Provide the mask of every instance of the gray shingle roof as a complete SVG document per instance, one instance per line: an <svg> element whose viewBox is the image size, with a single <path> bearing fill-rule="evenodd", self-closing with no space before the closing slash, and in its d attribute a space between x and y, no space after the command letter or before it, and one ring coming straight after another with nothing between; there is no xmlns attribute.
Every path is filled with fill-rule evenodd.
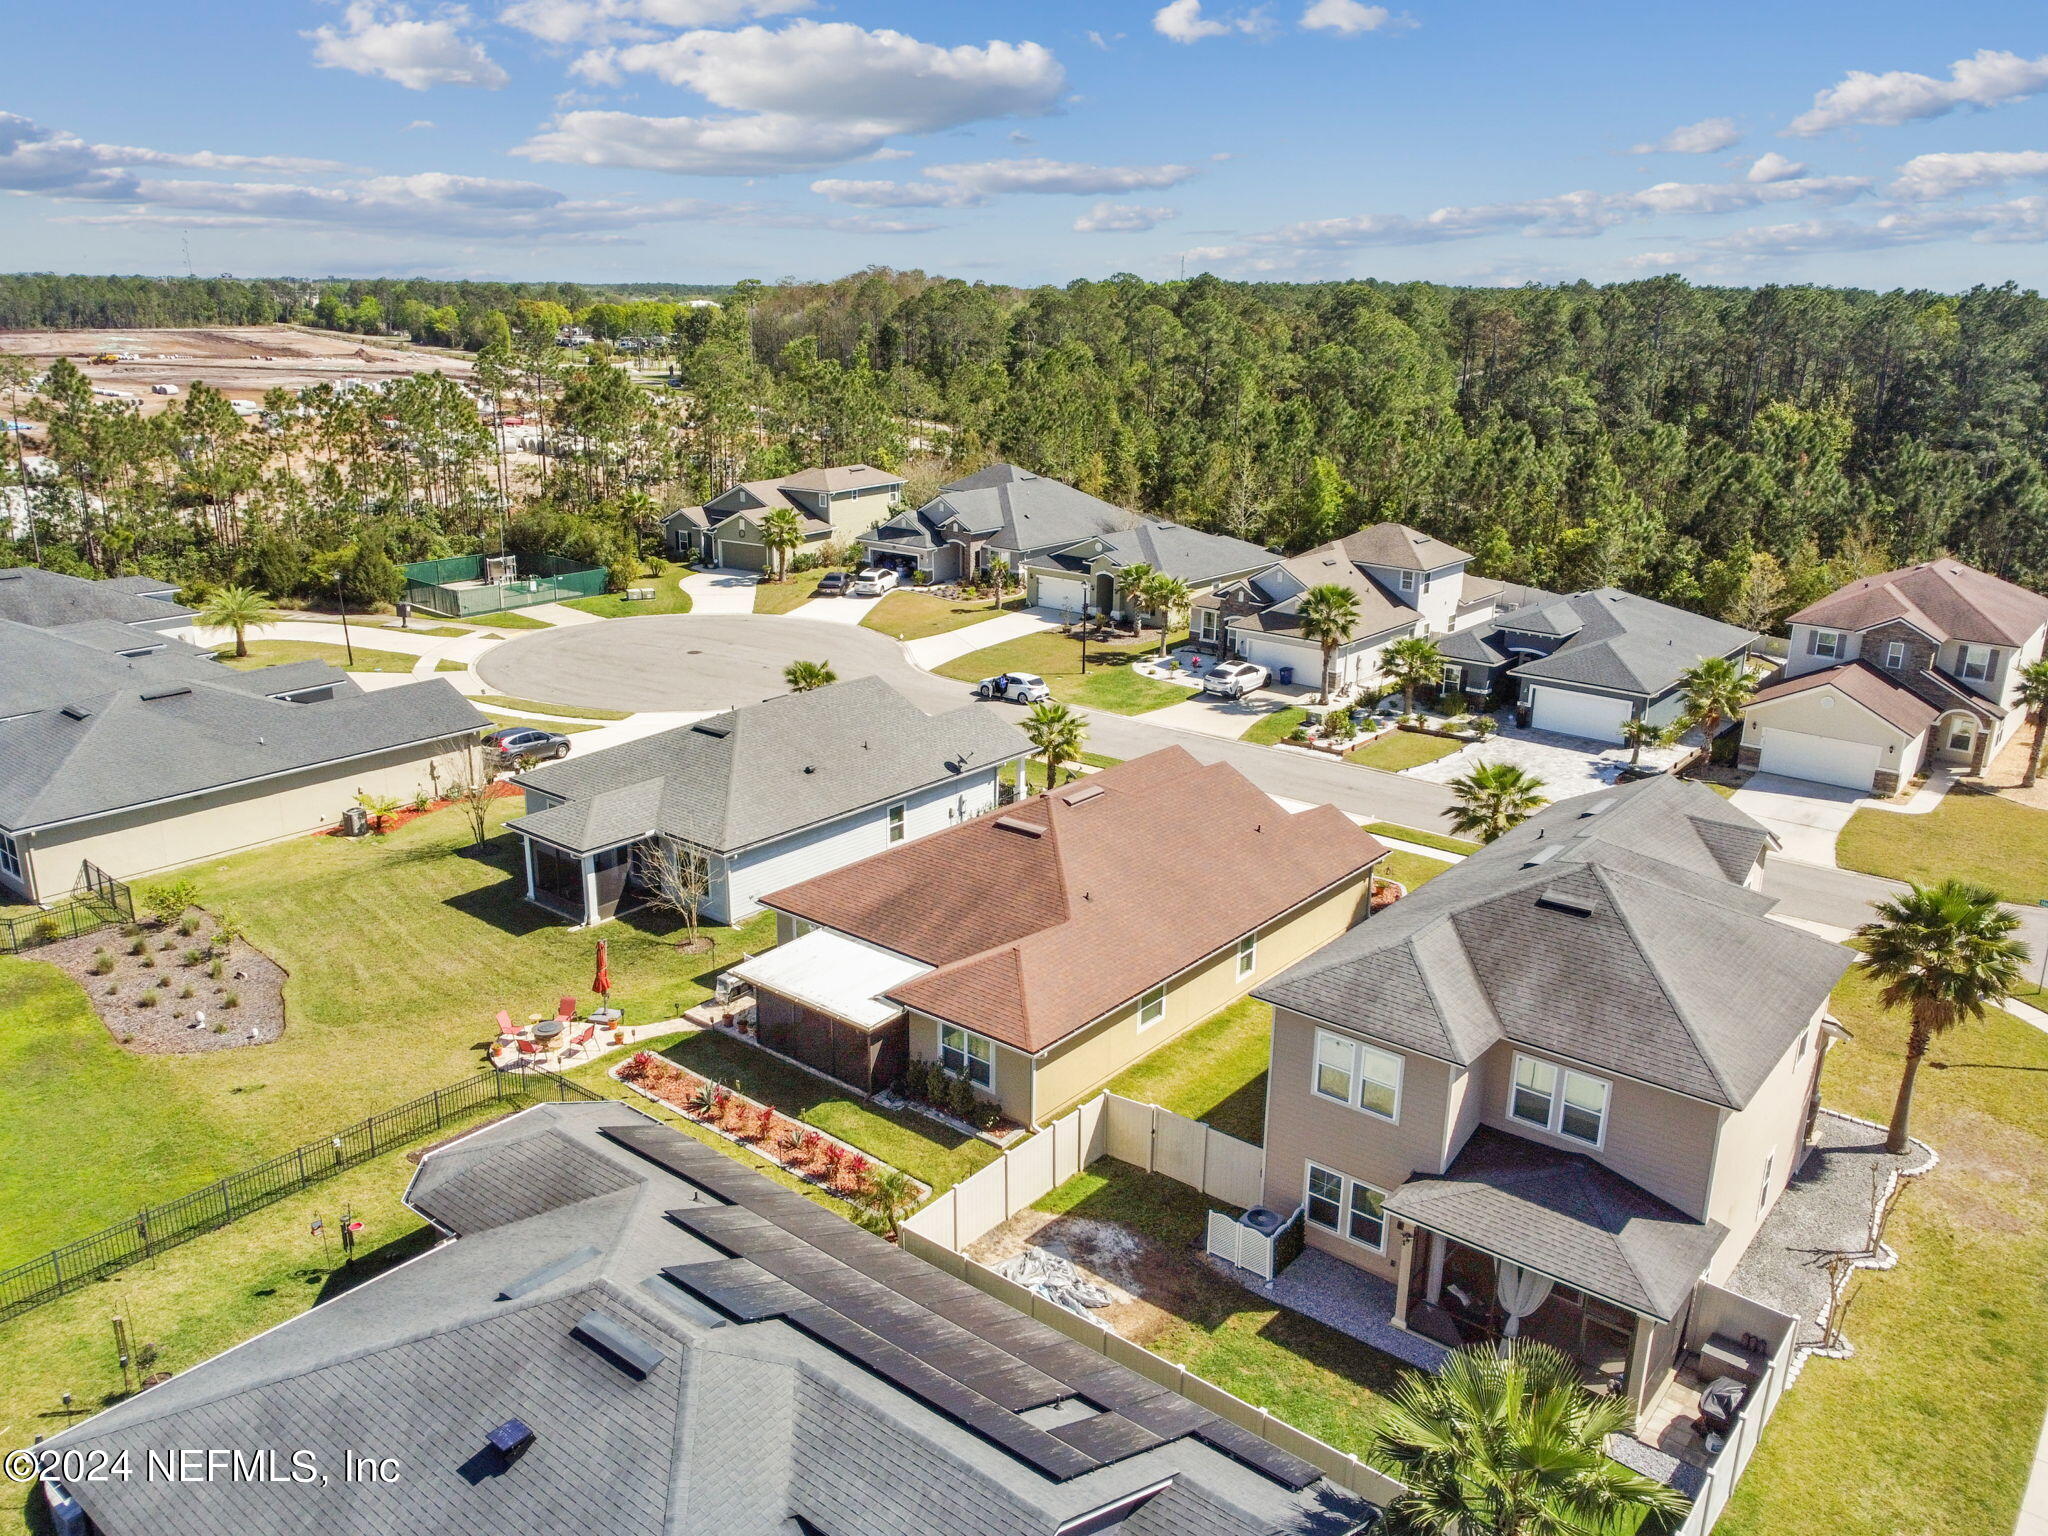
<svg viewBox="0 0 2048 1536"><path fill-rule="evenodd" d="M1051 555L1052 562L1080 569L1106 557L1111 570L1139 564L1192 585L1207 585L1219 579L1271 566L1278 558L1261 546L1243 540L1192 529L1160 519L1145 518L1134 527L1094 536Z"/></svg>
<svg viewBox="0 0 2048 1536"><path fill-rule="evenodd" d="M232 1478L182 1485L142 1476L72 1489L105 1536L217 1536L224 1531L317 1531L323 1536L504 1536L508 1532L568 1532L592 1536L786 1536L798 1518L833 1536L1049 1536L1067 1522L1170 1479L1124 1530L1185 1536L1341 1536L1369 1517L1371 1507L1318 1481L1297 1493L1197 1438L1211 1417L1183 1403L1184 1436L1062 1478L1046 1473L779 1316L737 1322L661 1272L741 1262L689 1226L761 1210L796 1224L769 1235L818 1271L849 1263L884 1281L900 1302L962 1295L1003 1315L987 1342L1093 1372L1094 1390L1178 1403L1173 1395L846 1222L811 1240L800 1223L823 1212L700 1144L617 1103L537 1106L427 1157L409 1197L459 1238L65 1431L52 1445L113 1453L170 1445L275 1446L312 1451L333 1481L324 1488ZM583 1331L593 1311L658 1352L644 1372L625 1367ZM484 1451L485 1433L515 1416L534 1430L532 1447L509 1465ZM341 1481L344 1451L397 1457L404 1472L397 1482ZM547 1169L600 1164L606 1177L552 1178ZM605 1134L653 1137L645 1157Z"/></svg>
<svg viewBox="0 0 2048 1536"><path fill-rule="evenodd" d="M1570 683L1655 699L1675 686L1680 675L1708 656L1727 656L1757 641L1756 634L1611 587L1560 597L1496 617L1493 628L1568 637L1553 653L1524 663L1513 671L1517 678Z"/></svg>
<svg viewBox="0 0 2048 1536"><path fill-rule="evenodd" d="M1360 563L1400 570L1431 571L1472 558L1467 552L1405 524L1387 522L1366 526L1340 540L1346 553Z"/></svg>
<svg viewBox="0 0 2048 1536"><path fill-rule="evenodd" d="M1138 515L1058 481L1004 462L943 486L934 500L919 512L920 519L935 529L951 524L970 536L987 538L996 549L1022 552L1048 549L1096 535L1130 529Z"/></svg>
<svg viewBox="0 0 2048 1536"><path fill-rule="evenodd" d="M125 624L150 624L190 616L194 611L155 597L138 595L135 582L147 579L147 590L175 590L175 586L144 578L126 578L108 582L87 580L35 567L0 568L0 619L41 628L102 619Z"/></svg>
<svg viewBox="0 0 2048 1536"><path fill-rule="evenodd" d="M1697 1221L1591 1159L1480 1126L1444 1175L1413 1177L1386 1200L1387 1212L1664 1322L1675 1318L1727 1232L1719 1223Z"/></svg>
<svg viewBox="0 0 2048 1536"><path fill-rule="evenodd" d="M737 851L908 792L1030 753L1029 742L1018 729L985 706L970 704L933 718L878 678L861 678L805 693L785 695L514 777L514 782L562 798L564 803L515 820L509 825L572 851L592 851L658 831L708 850Z"/></svg>
<svg viewBox="0 0 2048 1536"><path fill-rule="evenodd" d="M1762 827L1703 786L1662 777L1549 807L1508 835L1256 990L1267 1002L1431 1056L1468 1066L1503 1039L1730 1108L1746 1104L1847 969L1848 951L1767 918L1774 901L1741 884L1768 842Z"/></svg>

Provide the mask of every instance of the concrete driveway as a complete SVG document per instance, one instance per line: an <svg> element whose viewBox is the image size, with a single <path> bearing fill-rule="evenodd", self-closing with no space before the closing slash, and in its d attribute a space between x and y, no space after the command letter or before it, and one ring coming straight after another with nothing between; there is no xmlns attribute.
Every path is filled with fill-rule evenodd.
<svg viewBox="0 0 2048 1536"><path fill-rule="evenodd" d="M1511 764L1543 781L1548 799L1559 800L1600 791L1618 782L1620 770L1629 762L1632 750L1625 746L1606 745L1583 738L1505 725L1495 736L1405 771L1410 776L1443 785L1483 765ZM1648 765L1669 764L1693 750L1695 743L1643 751L1641 760Z"/></svg>
<svg viewBox="0 0 2048 1536"><path fill-rule="evenodd" d="M1777 775L1758 773L1731 797L1731 803L1764 824L1781 841L1780 857L1829 868L1836 867L1835 842L1865 796L1865 792Z"/></svg>
<svg viewBox="0 0 2048 1536"><path fill-rule="evenodd" d="M1262 717L1289 707L1287 698L1257 693L1238 701L1194 691L1187 701L1148 712L1141 718L1153 724L1229 739L1238 739Z"/></svg>
<svg viewBox="0 0 2048 1536"><path fill-rule="evenodd" d="M683 578L680 585L691 598L693 613L702 615L749 614L753 613L754 593L758 573L734 569L714 568L693 573Z"/></svg>

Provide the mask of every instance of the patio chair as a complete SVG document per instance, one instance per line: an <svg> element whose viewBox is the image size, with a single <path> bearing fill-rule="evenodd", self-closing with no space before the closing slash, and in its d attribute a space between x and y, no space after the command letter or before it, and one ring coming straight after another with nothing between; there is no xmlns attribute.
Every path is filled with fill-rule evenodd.
<svg viewBox="0 0 2048 1536"><path fill-rule="evenodd" d="M518 1064L523 1067L539 1064L539 1059L544 1053L543 1048L534 1040L521 1038L517 1042Z"/></svg>
<svg viewBox="0 0 2048 1536"><path fill-rule="evenodd" d="M597 1025L591 1024L576 1035L568 1044L563 1053L564 1059L581 1053L594 1039L597 1032Z"/></svg>
<svg viewBox="0 0 2048 1536"><path fill-rule="evenodd" d="M521 1027L513 1022L508 1010L500 1010L495 1018L500 1039L517 1036Z"/></svg>
<svg viewBox="0 0 2048 1536"><path fill-rule="evenodd" d="M560 999L555 1017L560 1022L565 1024L573 1020L576 1016L576 1002L574 998L566 996Z"/></svg>

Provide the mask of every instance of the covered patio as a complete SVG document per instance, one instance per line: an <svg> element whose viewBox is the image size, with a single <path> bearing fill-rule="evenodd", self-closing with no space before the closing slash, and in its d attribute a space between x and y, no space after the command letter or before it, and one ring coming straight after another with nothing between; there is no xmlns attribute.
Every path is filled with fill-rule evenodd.
<svg viewBox="0 0 2048 1536"><path fill-rule="evenodd" d="M756 1035L761 1045L869 1096L888 1087L901 1077L910 1060L906 1011L884 995L892 988L931 968L862 941L827 930L816 929L731 968L728 977L754 990Z"/></svg>

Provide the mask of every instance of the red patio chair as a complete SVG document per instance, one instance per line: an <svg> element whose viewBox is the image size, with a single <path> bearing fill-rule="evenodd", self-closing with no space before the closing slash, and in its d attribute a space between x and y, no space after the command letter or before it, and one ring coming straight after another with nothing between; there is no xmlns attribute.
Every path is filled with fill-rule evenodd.
<svg viewBox="0 0 2048 1536"><path fill-rule="evenodd" d="M535 1065L543 1053L543 1049L536 1041L521 1038L516 1042L520 1066Z"/></svg>
<svg viewBox="0 0 2048 1536"><path fill-rule="evenodd" d="M565 996L560 999L556 1019L565 1024L573 1020L576 1015L576 1002L574 998Z"/></svg>
<svg viewBox="0 0 2048 1536"><path fill-rule="evenodd" d="M508 1011L500 1010L496 1017L498 1032L501 1039L516 1036L521 1027L513 1022Z"/></svg>
<svg viewBox="0 0 2048 1536"><path fill-rule="evenodd" d="M579 1053L593 1041L597 1032L597 1025L591 1024L576 1035L569 1043L563 1054L565 1058Z"/></svg>

